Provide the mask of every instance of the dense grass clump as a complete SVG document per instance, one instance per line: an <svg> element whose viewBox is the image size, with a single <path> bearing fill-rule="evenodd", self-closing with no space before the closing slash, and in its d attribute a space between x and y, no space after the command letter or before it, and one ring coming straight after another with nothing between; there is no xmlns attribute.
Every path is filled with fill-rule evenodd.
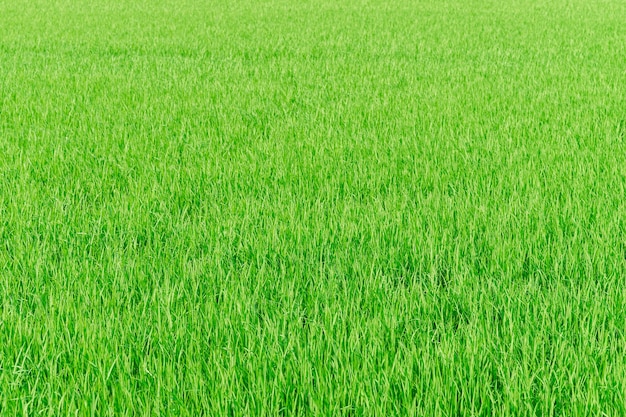
<svg viewBox="0 0 626 417"><path fill-rule="evenodd" d="M428 415L626 415L626 5L620 0L371 0L282 0L222 2L193 0L0 0L0 415L170 415L174 416L269 415L423 416Z"/></svg>

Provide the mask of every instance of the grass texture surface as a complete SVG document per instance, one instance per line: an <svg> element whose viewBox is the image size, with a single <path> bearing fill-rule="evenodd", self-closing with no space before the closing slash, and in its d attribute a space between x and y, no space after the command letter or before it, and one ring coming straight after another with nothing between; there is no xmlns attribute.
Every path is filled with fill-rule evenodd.
<svg viewBox="0 0 626 417"><path fill-rule="evenodd" d="M0 0L0 415L187 416L488 416L618 416L626 413L626 3L616 0L321 0L215 1L193 0Z"/></svg>

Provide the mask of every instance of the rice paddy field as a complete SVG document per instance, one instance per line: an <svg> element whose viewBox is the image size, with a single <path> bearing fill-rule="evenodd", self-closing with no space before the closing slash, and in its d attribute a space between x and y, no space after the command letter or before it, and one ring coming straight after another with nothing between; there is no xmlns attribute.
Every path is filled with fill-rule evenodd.
<svg viewBox="0 0 626 417"><path fill-rule="evenodd" d="M620 0L236 0L0 0L0 416L626 416L626 3Z"/></svg>

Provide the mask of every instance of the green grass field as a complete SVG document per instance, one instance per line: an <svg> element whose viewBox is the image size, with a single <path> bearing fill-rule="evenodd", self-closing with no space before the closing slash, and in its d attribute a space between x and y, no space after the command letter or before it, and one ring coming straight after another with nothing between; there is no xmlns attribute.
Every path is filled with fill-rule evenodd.
<svg viewBox="0 0 626 417"><path fill-rule="evenodd" d="M310 416L617 416L626 414L626 3L620 0L282 0L225 2L197 0L0 0L0 415L5 416Z"/></svg>

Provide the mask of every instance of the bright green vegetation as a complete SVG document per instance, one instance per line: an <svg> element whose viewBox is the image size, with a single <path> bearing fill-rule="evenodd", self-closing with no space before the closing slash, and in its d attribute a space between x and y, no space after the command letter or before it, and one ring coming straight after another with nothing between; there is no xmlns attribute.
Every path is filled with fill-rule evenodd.
<svg viewBox="0 0 626 417"><path fill-rule="evenodd" d="M268 415L389 416L422 415L622 415L626 414L626 7L622 0L278 1L0 0L0 415L170 415L175 416Z"/></svg>

